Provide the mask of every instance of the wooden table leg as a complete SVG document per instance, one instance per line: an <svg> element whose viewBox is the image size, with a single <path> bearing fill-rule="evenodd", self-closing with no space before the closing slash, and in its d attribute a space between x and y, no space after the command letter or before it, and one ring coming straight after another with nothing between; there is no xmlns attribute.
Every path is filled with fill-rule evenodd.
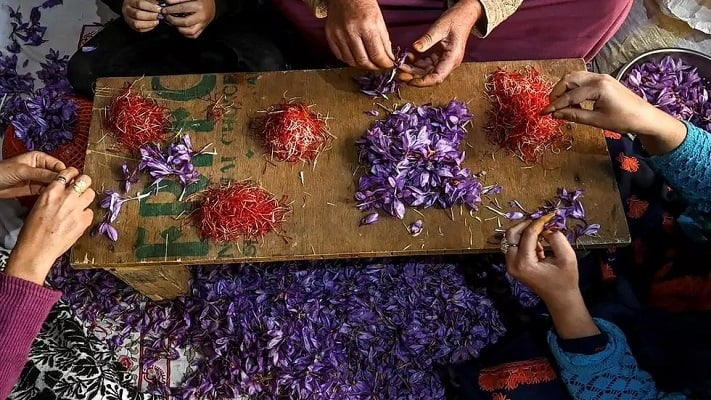
<svg viewBox="0 0 711 400"><path fill-rule="evenodd" d="M129 267L125 268L111 268L105 269L129 285L150 298L156 301L173 299L177 297L189 294L189 280L191 276L190 271L186 266L180 265L174 265L170 266Z"/></svg>

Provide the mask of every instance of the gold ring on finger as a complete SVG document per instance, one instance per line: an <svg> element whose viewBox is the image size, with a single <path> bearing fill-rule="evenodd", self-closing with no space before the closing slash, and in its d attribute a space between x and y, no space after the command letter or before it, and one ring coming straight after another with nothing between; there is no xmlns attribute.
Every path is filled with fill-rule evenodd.
<svg viewBox="0 0 711 400"><path fill-rule="evenodd" d="M510 248L514 247L518 247L518 243L510 243L506 237L504 236L501 241L500 245L500 249L505 256Z"/></svg>
<svg viewBox="0 0 711 400"><path fill-rule="evenodd" d="M73 190L79 194L83 194L88 188L88 186L86 182L79 180L77 180L73 185Z"/></svg>

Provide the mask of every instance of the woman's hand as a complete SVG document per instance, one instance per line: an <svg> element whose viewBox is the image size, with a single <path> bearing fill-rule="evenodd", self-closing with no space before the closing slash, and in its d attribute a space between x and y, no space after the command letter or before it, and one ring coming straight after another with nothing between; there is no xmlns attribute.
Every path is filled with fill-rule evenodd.
<svg viewBox="0 0 711 400"><path fill-rule="evenodd" d="M134 30L141 33L150 31L159 24L159 19L160 7L156 1L152 0L124 0L122 6L122 15L127 24Z"/></svg>
<svg viewBox="0 0 711 400"><path fill-rule="evenodd" d="M651 105L628 89L621 83L610 76L581 71L565 75L554 87L550 96L551 104L542 111L542 115L551 114L556 118L585 124L620 133L637 133L648 151L652 154L663 154L672 150L679 146L686 136L686 126L675 118ZM592 102L592 109L582 108L586 102Z"/></svg>
<svg viewBox="0 0 711 400"><path fill-rule="evenodd" d="M6 270L6 274L33 282L42 285L54 261L66 252L74 244L90 225L93 219L93 212L88 208L95 198L95 192L90 188L91 178L85 175L79 176L79 171L71 167L60 172L57 178L43 190L26 220L20 233L16 247L12 252Z"/></svg>
<svg viewBox="0 0 711 400"><path fill-rule="evenodd" d="M215 0L166 0L167 5L162 11L167 21L176 27L181 34L189 38L194 39L200 36L201 34L214 19L216 15L216 9Z"/></svg>
<svg viewBox="0 0 711 400"><path fill-rule="evenodd" d="M404 65L400 68L402 72L398 75L399 79L413 86L422 87L432 86L443 82L455 68L459 66L464 58L467 43L473 27L481 16L483 11L481 3L477 0L460 0L443 14L432 26L427 33L413 44L413 48L420 54L427 52L435 46L439 44L432 52L419 59L411 57L408 64Z"/></svg>
<svg viewBox="0 0 711 400"><path fill-rule="evenodd" d="M0 161L0 198L11 198L35 195L39 194L43 187L51 182L56 178L58 173L66 168L63 162L51 156L41 152L33 151L5 160Z"/></svg>
<svg viewBox="0 0 711 400"><path fill-rule="evenodd" d="M389 68L393 67L395 58L387 29L377 0L329 0L328 5L328 13L325 30L328 43L333 54L341 61L350 66L373 70Z"/></svg>
<svg viewBox="0 0 711 400"><path fill-rule="evenodd" d="M579 294L577 261L575 252L564 234L557 232L543 232L545 224L549 221L551 217L543 217L535 221L521 223L509 229L505 234L507 242L516 245L509 247L506 256L508 271L512 276L529 287L547 303L552 302L564 301ZM541 234L551 247L552 255L545 256L543 245L538 241Z"/></svg>
<svg viewBox="0 0 711 400"><path fill-rule="evenodd" d="M515 278L529 287L546 303L558 334L561 338L568 339L592 336L600 333L585 305L578 284L579 275L576 255L566 236L559 232L544 231L544 225L552 218L553 213L532 222L524 222L509 229L505 234L507 242L514 245L509 247L505 254L508 272ZM552 254L547 256L539 240L541 234L551 248Z"/></svg>

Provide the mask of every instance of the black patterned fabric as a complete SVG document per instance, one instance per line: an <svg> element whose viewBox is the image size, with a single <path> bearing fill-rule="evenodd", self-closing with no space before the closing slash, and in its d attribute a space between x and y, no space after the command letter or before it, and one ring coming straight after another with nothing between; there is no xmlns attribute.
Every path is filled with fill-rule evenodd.
<svg viewBox="0 0 711 400"><path fill-rule="evenodd" d="M137 391L133 376L118 362L115 356L108 348L105 343L88 332L81 322L74 316L67 305L60 301L51 312L32 348L29 359L18 382L8 400L45 400L64 399L91 400L95 399L114 400L148 400L156 398Z"/></svg>

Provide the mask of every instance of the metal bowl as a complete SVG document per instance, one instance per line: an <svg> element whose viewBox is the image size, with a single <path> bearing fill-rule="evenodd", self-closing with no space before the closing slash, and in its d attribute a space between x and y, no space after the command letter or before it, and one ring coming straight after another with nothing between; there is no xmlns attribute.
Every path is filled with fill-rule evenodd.
<svg viewBox="0 0 711 400"><path fill-rule="evenodd" d="M623 82L629 72L635 67L640 64L651 61L657 62L667 56L679 59L696 68L700 76L707 81L711 81L711 57L702 53L693 50L678 48L664 48L647 52L637 57L622 67L616 75L616 79Z"/></svg>

